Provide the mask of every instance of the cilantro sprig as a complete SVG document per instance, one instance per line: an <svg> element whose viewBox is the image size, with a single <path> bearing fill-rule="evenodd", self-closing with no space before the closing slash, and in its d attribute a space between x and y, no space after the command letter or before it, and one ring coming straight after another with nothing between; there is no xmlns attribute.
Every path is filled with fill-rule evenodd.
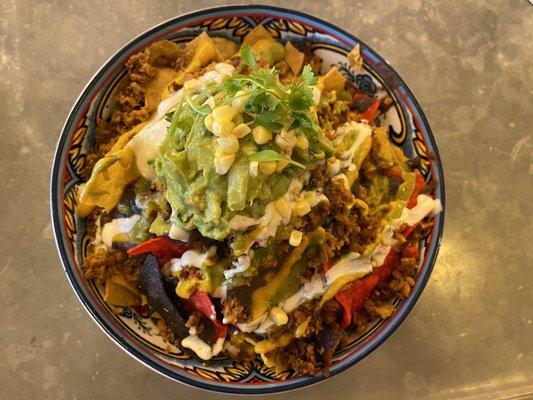
<svg viewBox="0 0 533 400"><path fill-rule="evenodd" d="M306 166L303 164L291 159L290 157L281 154L273 150L267 149L248 155L248 160L251 161L265 162L278 161L286 161L300 168L305 170Z"/></svg>
<svg viewBox="0 0 533 400"><path fill-rule="evenodd" d="M280 83L278 71L274 68L258 68L254 55L250 46L245 46L240 53L242 61L251 69L250 75L240 74L229 78L224 84L224 89L230 96L234 96L243 89L247 91L249 95L244 111L258 124L271 131L278 131L283 127L290 129L299 128L309 138L311 142L316 144L323 150L330 151L332 148L331 144L322 134L315 115L311 112L313 100L312 86L318 82L309 65L304 66L301 76L289 84Z"/></svg>

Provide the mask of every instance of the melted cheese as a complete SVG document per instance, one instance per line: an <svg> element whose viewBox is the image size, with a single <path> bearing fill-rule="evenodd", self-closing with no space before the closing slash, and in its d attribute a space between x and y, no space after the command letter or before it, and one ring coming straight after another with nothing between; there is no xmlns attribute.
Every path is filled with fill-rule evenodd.
<svg viewBox="0 0 533 400"><path fill-rule="evenodd" d="M376 247L371 255L371 259L372 261L374 266L382 266L391 249L391 246L381 244L377 246Z"/></svg>
<svg viewBox="0 0 533 400"><path fill-rule="evenodd" d="M302 288L291 296L278 305L287 313L294 311L297 307L307 300L311 300L324 293L327 288L326 283L322 277L318 274L315 274L310 281L304 284Z"/></svg>
<svg viewBox="0 0 533 400"><path fill-rule="evenodd" d="M267 314L265 314L260 317L254 320L248 322L242 323L236 323L235 325L243 332L250 332L254 331L257 327L265 321L267 317ZM224 317L223 322L224 323L226 324L230 322L225 318Z"/></svg>
<svg viewBox="0 0 533 400"><path fill-rule="evenodd" d="M405 208L402 212L402 214L399 220L400 223L404 223L410 226L413 226L421 222L425 217L429 216L433 216L437 214L442 211L442 207L441 203L439 199L433 199L432 197L425 195L419 195L417 198L417 202L416 206L411 209Z"/></svg>
<svg viewBox="0 0 533 400"><path fill-rule="evenodd" d="M433 199L432 197L425 195L419 195L417 198L417 204L412 209L404 208L400 217L392 220L384 227L382 234L382 244L389 246L397 245L397 241L394 237L394 233L398 231L403 226L413 226L419 224L425 217L437 215L442 209L442 205L439 199Z"/></svg>
<svg viewBox="0 0 533 400"><path fill-rule="evenodd" d="M164 117L169 112L173 109L179 104L183 101L183 88L177 91L170 94L166 99L159 103L156 114L152 122L155 123Z"/></svg>

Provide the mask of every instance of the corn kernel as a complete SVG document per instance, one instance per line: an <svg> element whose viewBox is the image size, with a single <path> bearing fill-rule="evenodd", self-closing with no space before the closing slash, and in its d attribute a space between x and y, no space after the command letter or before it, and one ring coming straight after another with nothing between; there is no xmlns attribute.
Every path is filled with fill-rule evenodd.
<svg viewBox="0 0 533 400"><path fill-rule="evenodd" d="M253 128L252 133L254 140L257 144L265 144L272 140L272 133L265 128L261 126L257 126Z"/></svg>
<svg viewBox="0 0 533 400"><path fill-rule="evenodd" d="M296 201L295 207L295 211L297 215L301 217L305 215L311 211L311 209L310 205L308 201L304 199L303 199Z"/></svg>
<svg viewBox="0 0 533 400"><path fill-rule="evenodd" d="M277 146L281 149L285 150L290 148L289 144L287 143L285 139L283 139L279 134L275 136L275 140L274 140Z"/></svg>
<svg viewBox="0 0 533 400"><path fill-rule="evenodd" d="M275 140L276 145L281 149L287 151L292 151L292 150L296 143L296 136L295 136L293 131L288 131L284 129L283 128L281 132L280 133L276 135Z"/></svg>
<svg viewBox="0 0 533 400"><path fill-rule="evenodd" d="M259 171L264 175L269 175L276 171L277 165L275 161L270 161L268 162L260 162L259 165Z"/></svg>
<svg viewBox="0 0 533 400"><path fill-rule="evenodd" d="M251 161L249 166L250 172L251 175L255 177L258 176L258 172L259 162L257 161Z"/></svg>
<svg viewBox="0 0 533 400"><path fill-rule="evenodd" d="M303 135L298 135L296 139L296 147L298 147L300 149L304 150L308 149L309 145L308 138Z"/></svg>
<svg viewBox="0 0 533 400"><path fill-rule="evenodd" d="M332 157L327 160L326 169L329 175L333 176L337 175L340 170L341 166L341 161L334 157Z"/></svg>
<svg viewBox="0 0 533 400"><path fill-rule="evenodd" d="M229 105L222 105L213 109L212 113L215 120L226 120L231 121L238 111Z"/></svg>
<svg viewBox="0 0 533 400"><path fill-rule="evenodd" d="M231 133L234 127L234 123L229 120L223 119L217 119L213 118L212 127L212 132L217 136L218 136L222 137L231 135Z"/></svg>
<svg viewBox="0 0 533 400"><path fill-rule="evenodd" d="M297 338L304 337L306 334L308 329L309 321L310 323L310 318L308 318L298 325L295 331L295 337Z"/></svg>
<svg viewBox="0 0 533 400"><path fill-rule="evenodd" d="M276 326L286 325L288 321L288 317L286 313L282 308L279 307L275 307L270 310L270 317Z"/></svg>
<svg viewBox="0 0 533 400"><path fill-rule="evenodd" d="M215 172L220 175L222 175L226 174L232 165L235 159L235 154L226 154L218 157L216 155L214 161L215 168Z"/></svg>
<svg viewBox="0 0 533 400"><path fill-rule="evenodd" d="M247 134L251 132L251 130L249 126L243 123L242 123L238 125L232 130L232 134L236 136L238 138L242 138L246 136Z"/></svg>
<svg viewBox="0 0 533 400"><path fill-rule="evenodd" d="M213 132L213 119L211 114L208 114L204 119L204 126L211 132Z"/></svg>
<svg viewBox="0 0 533 400"><path fill-rule="evenodd" d="M282 129L280 133L281 137L291 146L291 148L295 146L297 141L297 139L295 133L296 130L292 130L288 131L286 129Z"/></svg>
<svg viewBox="0 0 533 400"><path fill-rule="evenodd" d="M289 220L292 213L292 210L288 201L288 200L283 197L282 197L277 200L274 204L276 210L284 220Z"/></svg>
<svg viewBox="0 0 533 400"><path fill-rule="evenodd" d="M304 234L300 231L296 230L292 230L291 235L290 233L289 243L290 245L295 247L300 245L303 235Z"/></svg>
<svg viewBox="0 0 533 400"><path fill-rule="evenodd" d="M281 172L289 163L290 162L286 160L282 160L277 162L277 166L276 170L277 172Z"/></svg>
<svg viewBox="0 0 533 400"><path fill-rule="evenodd" d="M259 354L264 354L275 349L277 347L278 347L277 343L272 340L268 339L259 342L255 344L254 349L255 352Z"/></svg>
<svg viewBox="0 0 533 400"><path fill-rule="evenodd" d="M229 135L229 136L217 138L217 143L221 150L227 154L234 154L238 152L239 148L239 142L236 136L232 135Z"/></svg>
<svg viewBox="0 0 533 400"><path fill-rule="evenodd" d="M317 198L317 194L315 192L311 191L306 191L308 192L304 192L303 197L306 201L308 201L310 205L315 203Z"/></svg>
<svg viewBox="0 0 533 400"><path fill-rule="evenodd" d="M211 70L199 77L199 80L205 83L207 82L214 81L218 81L220 75L217 71Z"/></svg>
<svg viewBox="0 0 533 400"><path fill-rule="evenodd" d="M238 111L239 112L243 112L244 110L245 104L250 96L246 95L244 91L238 91L235 95L234 99L232 101L232 107Z"/></svg>
<svg viewBox="0 0 533 400"><path fill-rule="evenodd" d="M344 188L345 190L350 191L351 191L348 179L345 174L339 174L332 178L332 180L333 182L341 184Z"/></svg>

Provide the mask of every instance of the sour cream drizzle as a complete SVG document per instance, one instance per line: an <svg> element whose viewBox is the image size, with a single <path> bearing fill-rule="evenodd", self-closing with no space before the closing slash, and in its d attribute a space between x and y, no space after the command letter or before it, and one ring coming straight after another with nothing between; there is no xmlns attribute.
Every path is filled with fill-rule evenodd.
<svg viewBox="0 0 533 400"><path fill-rule="evenodd" d="M219 354L223 350L225 338L218 338L212 347L201 339L196 335L189 335L181 341L181 345L186 348L188 348L195 352L201 360L209 360L213 357Z"/></svg>
<svg viewBox="0 0 533 400"><path fill-rule="evenodd" d="M104 225L101 231L101 235L102 241L106 247L111 248L112 246L114 237L120 234L128 234L140 218L140 215L134 215L128 218L120 218L114 219L110 222Z"/></svg>

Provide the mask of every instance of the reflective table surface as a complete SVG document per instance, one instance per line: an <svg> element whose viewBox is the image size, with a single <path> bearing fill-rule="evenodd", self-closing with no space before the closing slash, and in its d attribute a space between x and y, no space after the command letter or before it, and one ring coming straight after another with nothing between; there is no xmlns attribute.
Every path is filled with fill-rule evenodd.
<svg viewBox="0 0 533 400"><path fill-rule="evenodd" d="M333 0L328 2L295 0L290 6L325 19L349 31L376 50L398 71L419 99L436 136L444 166L447 203L445 230L440 254L429 284L409 317L385 344L353 368L319 385L283 395L284 399L496 399L533 398L533 260L530 249L533 242L533 6L526 0L421 1ZM56 253L49 216L49 175L55 144L66 117L78 94L100 65L130 39L154 25L179 14L225 2L204 1L71 1L3 0L0 5L0 283L0 399L223 399L229 396L212 394L176 384L138 364L109 340L80 307L65 278ZM274 1L273 5L288 6L288 1Z"/></svg>

